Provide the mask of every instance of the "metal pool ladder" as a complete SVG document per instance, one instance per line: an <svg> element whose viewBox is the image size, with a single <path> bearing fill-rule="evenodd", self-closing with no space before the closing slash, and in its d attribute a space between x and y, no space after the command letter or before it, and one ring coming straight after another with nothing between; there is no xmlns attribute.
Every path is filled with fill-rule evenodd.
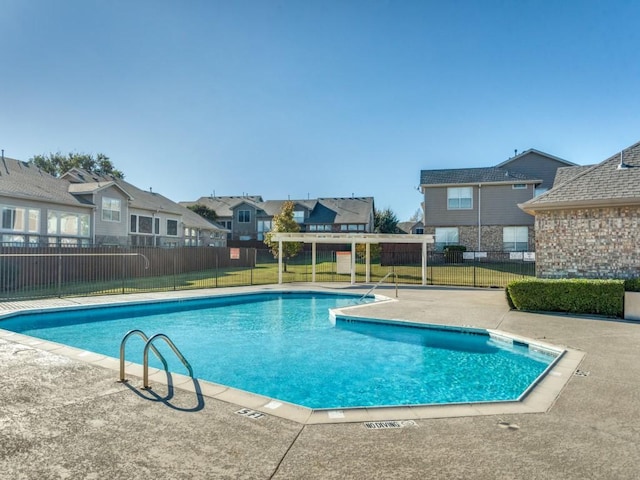
<svg viewBox="0 0 640 480"><path fill-rule="evenodd" d="M190 364L167 335L160 333L156 334L149 338L143 331L135 329L128 332L122 339L120 347L120 381L125 383L125 345L127 340L134 334L140 336L145 342L143 353L143 388L150 389L148 377L148 353L151 348L154 353L162 362L165 370L168 370L168 364L163 356L152 343L157 339L163 339L169 346L187 369L191 378L193 378L193 370Z"/></svg>

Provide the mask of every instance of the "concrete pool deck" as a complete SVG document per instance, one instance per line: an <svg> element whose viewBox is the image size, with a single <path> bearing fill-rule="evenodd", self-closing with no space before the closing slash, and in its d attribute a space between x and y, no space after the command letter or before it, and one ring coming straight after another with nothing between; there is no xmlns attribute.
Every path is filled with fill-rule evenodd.
<svg viewBox="0 0 640 480"><path fill-rule="evenodd" d="M140 390L141 381L136 377L126 384L119 383L117 372L75 358L4 337L0 341L0 478L251 478L319 478L479 478L564 478L636 478L640 467L640 324L601 318L510 312L502 290L428 287L400 287L398 301L369 306L363 316L494 329L564 347L582 354L556 401L541 413L522 412L414 419L393 425L401 428L366 428L364 417L344 424L305 424L269 414L260 416L245 408L249 405L183 389L154 384L153 391ZM104 303L104 297L0 303L0 314L24 308ZM202 292L183 292L108 297L111 302L191 296ZM279 289L278 285L240 289L216 289L211 294ZM330 284L324 287L364 293L369 288ZM395 292L382 286L375 292L392 297ZM309 289L311 285L288 285L284 288ZM389 411L388 421L402 420Z"/></svg>

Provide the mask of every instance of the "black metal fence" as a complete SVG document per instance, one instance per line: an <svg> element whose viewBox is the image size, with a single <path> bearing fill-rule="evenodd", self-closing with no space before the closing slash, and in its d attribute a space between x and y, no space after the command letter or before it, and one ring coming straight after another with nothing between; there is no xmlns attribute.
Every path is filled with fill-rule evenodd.
<svg viewBox="0 0 640 480"><path fill-rule="evenodd" d="M53 297L114 294L269 284L278 283L278 261L267 249L206 247L162 248L124 248L88 247L78 248L50 247L32 248L0 246L0 301ZM433 285L468 286L477 287L503 287L512 280L535 275L535 262L528 255L500 252L457 252L453 255L429 251L427 255L426 284ZM318 250L314 261L311 251L304 251L295 257L284 262L283 282L311 282L315 278L315 282L351 282L351 273L339 273L336 250ZM423 267L420 255L416 256L415 252L395 252L381 263L375 256L371 259L369 280L376 283L391 271L396 274L385 280L391 283L396 278L400 284L422 284ZM355 263L355 279L358 284L366 281L366 266L364 256L357 251Z"/></svg>

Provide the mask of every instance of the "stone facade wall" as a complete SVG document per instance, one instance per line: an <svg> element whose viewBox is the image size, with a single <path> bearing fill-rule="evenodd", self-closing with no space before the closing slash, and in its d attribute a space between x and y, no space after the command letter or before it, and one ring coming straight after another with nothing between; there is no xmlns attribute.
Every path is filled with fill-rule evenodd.
<svg viewBox="0 0 640 480"><path fill-rule="evenodd" d="M569 277L590 278L630 278L640 276L640 206L584 209L574 209L540 212L536 213L536 273L539 278L565 278Z"/></svg>
<svg viewBox="0 0 640 480"><path fill-rule="evenodd" d="M466 246L468 251L476 251L499 252L503 251L503 226L488 225L481 227L481 242L480 249L478 249L478 226L458 226L459 240L459 244ZM529 251L535 251L535 231L533 226L528 226L529 240ZM425 227L425 234L435 234L435 227Z"/></svg>

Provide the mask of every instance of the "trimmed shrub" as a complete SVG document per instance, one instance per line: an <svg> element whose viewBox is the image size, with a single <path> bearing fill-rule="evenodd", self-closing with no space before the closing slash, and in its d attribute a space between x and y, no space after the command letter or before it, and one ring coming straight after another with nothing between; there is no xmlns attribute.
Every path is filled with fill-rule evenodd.
<svg viewBox="0 0 640 480"><path fill-rule="evenodd" d="M636 278L634 279L628 279L624 281L624 290L630 292L640 292L640 278Z"/></svg>
<svg viewBox="0 0 640 480"><path fill-rule="evenodd" d="M444 256L447 263L463 263L463 254L466 250L466 246L462 245L449 245L444 248Z"/></svg>
<svg viewBox="0 0 640 480"><path fill-rule="evenodd" d="M620 280L561 279L525 279L511 282L506 287L509 303L519 310L561 312L583 314L591 314L622 317L624 300L624 282Z"/></svg>

